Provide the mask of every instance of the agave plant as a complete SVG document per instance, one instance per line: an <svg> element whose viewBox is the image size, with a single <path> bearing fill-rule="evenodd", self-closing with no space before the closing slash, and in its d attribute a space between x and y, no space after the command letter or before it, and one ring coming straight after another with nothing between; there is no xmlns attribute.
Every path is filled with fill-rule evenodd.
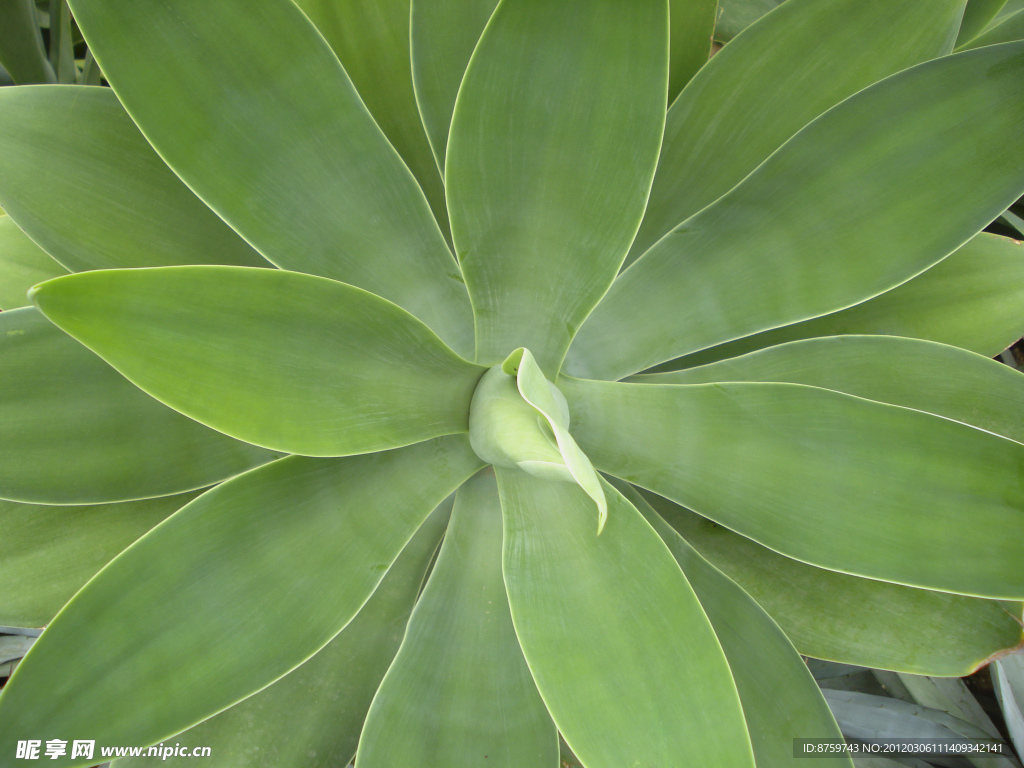
<svg viewBox="0 0 1024 768"><path fill-rule="evenodd" d="M560 736L584 766L779 766L794 759L794 738L839 739L839 730L800 655L938 676L962 674L1020 646L1024 569L1021 374L988 359L1019 336L1024 270L1019 243L979 233L1024 191L1024 156L1006 154L1024 128L1024 44L1010 43L952 55L966 1L789 0L746 29L707 64L717 4L704 0L387 0L166 0L160 3L70 0L77 21L112 88L25 86L0 91L0 202L12 221L0 228L11 275L69 272L31 288L31 304L0 315L4 394L0 408L4 599L0 625L48 625L0 696L0 754L6 764L38 741L58 765L91 765L108 755L75 753L75 744L211 748L216 766L368 766L558 765ZM816 765L851 765L839 754Z"/></svg>

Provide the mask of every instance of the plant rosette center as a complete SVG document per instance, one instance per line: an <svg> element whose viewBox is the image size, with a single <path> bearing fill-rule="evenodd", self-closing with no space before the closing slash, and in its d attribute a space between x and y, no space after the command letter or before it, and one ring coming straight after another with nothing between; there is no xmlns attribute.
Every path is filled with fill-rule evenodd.
<svg viewBox="0 0 1024 768"><path fill-rule="evenodd" d="M519 469L544 480L576 483L595 501L599 512L598 534L603 529L607 514L607 505L600 479L588 458L578 446L569 432L570 417L566 399L555 385L546 378L529 350L520 347L503 362L489 369L479 381L471 402L469 420L469 439L474 450L481 459L495 466Z"/></svg>

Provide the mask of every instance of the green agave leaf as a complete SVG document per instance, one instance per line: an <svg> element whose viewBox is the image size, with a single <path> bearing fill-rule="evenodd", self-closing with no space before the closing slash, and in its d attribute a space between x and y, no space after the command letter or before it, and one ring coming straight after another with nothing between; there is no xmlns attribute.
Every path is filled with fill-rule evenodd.
<svg viewBox="0 0 1024 768"><path fill-rule="evenodd" d="M1006 649L1024 644L1021 622L1022 605L980 599L861 578L818 568L783 556L658 496L649 493L646 498L692 547L746 591L773 617L803 655L876 668L891 669L920 674L956 676L969 675Z"/></svg>
<svg viewBox="0 0 1024 768"><path fill-rule="evenodd" d="M992 668L992 679L1011 741L1019 754L1024 752L1024 655L1017 654L995 662Z"/></svg>
<svg viewBox="0 0 1024 768"><path fill-rule="evenodd" d="M558 765L558 735L523 658L510 615L502 575L502 513L493 472L487 469L458 490L452 521L430 578L412 616L403 643L371 706L360 742L356 766L492 766L507 767Z"/></svg>
<svg viewBox="0 0 1024 768"><path fill-rule="evenodd" d="M471 309L459 271L417 182L374 121L330 47L291 0L265 0L256 14L244 0L125 5L117 0L72 0L71 6L93 53L122 103L161 156L202 199L271 262L284 268L334 278L379 294L412 312L464 355L472 348Z"/></svg>
<svg viewBox="0 0 1024 768"><path fill-rule="evenodd" d="M718 10L718 0L670 0L670 49L668 103L672 103L683 88L709 60Z"/></svg>
<svg viewBox="0 0 1024 768"><path fill-rule="evenodd" d="M576 339L565 369L573 375L613 380L704 347L848 307L900 284L955 250L1019 196L1024 185L1024 158L1010 158L987 148L1009 145L1024 125L1024 44L1009 44L946 57L905 70L853 96L812 122L728 194L679 226L619 277ZM963 188L972 189L972 206L963 205Z"/></svg>
<svg viewBox="0 0 1024 768"><path fill-rule="evenodd" d="M906 585L1001 599L1024 597L1024 540L1004 533L1018 528L1022 517L1019 477L1024 468L1024 445L930 414L802 385L769 383L732 383L689 385L649 385L583 381L565 378L559 382L569 404L575 438L597 469L658 493L783 554L820 567Z"/></svg>
<svg viewBox="0 0 1024 768"><path fill-rule="evenodd" d="M482 32L497 4L497 0L411 0L411 49L412 75L417 104L438 167L443 171L450 126L457 95L470 58Z"/></svg>
<svg viewBox="0 0 1024 768"><path fill-rule="evenodd" d="M797 738L842 739L841 734L811 674L789 640L771 618L750 596L702 557L650 507L639 493L625 484L614 484L656 531L671 551L701 603L721 644L736 683L757 764L765 766L801 765L793 756L793 740ZM829 756L819 758L815 764L828 768L853 767L848 757Z"/></svg>
<svg viewBox="0 0 1024 768"><path fill-rule="evenodd" d="M625 263L630 264L676 226L730 190L807 123L852 94L900 70L950 52L963 12L964 0L942 0L926 3L893 3L888 0L791 0L718 54L669 111L663 148L645 217ZM734 13L753 14L756 5L725 1L721 24L728 28ZM774 8L778 0L762 0L756 7L758 15Z"/></svg>
<svg viewBox="0 0 1024 768"><path fill-rule="evenodd" d="M719 18L715 31L715 39L724 43L730 41L745 29L781 4L782 0L719 0Z"/></svg>
<svg viewBox="0 0 1024 768"><path fill-rule="evenodd" d="M927 412L987 430L1019 442L1024 442L1024 375L1001 363L955 347L920 340L887 336L840 336L796 341L708 365L676 372L637 376L632 381L653 384L697 384L732 381L755 382L785 382L820 387L868 399Z"/></svg>
<svg viewBox="0 0 1024 768"><path fill-rule="evenodd" d="M0 698L0 754L13 754L18 739L44 738L59 733L61 739L101 739L110 744L142 745L159 742L251 695L291 671L327 644L364 605L410 538L436 506L481 465L463 437L452 437L394 451L343 459L286 458L226 482L187 505L114 559L61 611L15 672ZM52 763L59 766L90 765L91 761L66 757Z"/></svg>
<svg viewBox="0 0 1024 768"><path fill-rule="evenodd" d="M822 690L844 734L851 738L905 738L918 740L945 739L982 744L997 741L976 726L942 712L892 698L855 692ZM1011 758L995 755L987 755L983 757L967 758L971 765L994 768L1018 768L1020 764Z"/></svg>
<svg viewBox="0 0 1024 768"><path fill-rule="evenodd" d="M31 238L71 272L95 269L217 263L265 267L269 264L199 200L162 161L139 132L109 89L72 86L0 89L0 203Z"/></svg>
<svg viewBox="0 0 1024 768"><path fill-rule="evenodd" d="M34 0L0 0L0 15L5 21L0 27L0 64L17 84L42 83L54 83L56 79L55 74L47 59L36 16Z"/></svg>
<svg viewBox="0 0 1024 768"><path fill-rule="evenodd" d="M609 485L604 485L610 508L606 530L600 538L593 535L591 499L573 484L540 480L520 471L496 469L504 518L504 576L516 633L539 690L566 742L587 768L629 765L675 765L683 754L693 765L754 766L753 757L740 703L726 657L696 596L663 542L631 504Z"/></svg>
<svg viewBox="0 0 1024 768"><path fill-rule="evenodd" d="M666 0L639 0L626 6L616 0L576 0L554 4L544 0L506 0L498 6L476 48L460 90L451 127L445 172L454 240L473 302L477 334L477 361L489 365L498 364L516 347L529 347L548 376L554 377L576 329L609 287L642 217L660 146L667 88L668 9ZM579 23L580 8L586 9L587 24Z"/></svg>
<svg viewBox="0 0 1024 768"><path fill-rule="evenodd" d="M65 269L58 264L21 231L9 216L0 216L0 309L13 309L28 306L27 292L34 284L68 273Z"/></svg>
<svg viewBox="0 0 1024 768"><path fill-rule="evenodd" d="M6 395L0 404L0 499L47 504L90 504L163 496L205 487L277 458L274 453L231 439L173 411L141 391L81 345L48 322L33 307L0 312L0 378Z"/></svg>
<svg viewBox="0 0 1024 768"><path fill-rule="evenodd" d="M889 291L852 307L814 319L778 328L704 350L668 363L655 369L672 369L700 365L803 338L852 334L876 334L915 337L965 348L987 357L993 357L1016 341L1024 330L1019 308L1024 304L1024 245L1017 241L982 232L945 259L921 274Z"/></svg>
<svg viewBox="0 0 1024 768"><path fill-rule="evenodd" d="M295 0L297 4L317 27L334 50L375 121L417 178L446 237L450 236L443 180L434 159L419 113L414 92L410 56L410 0L379 0L369 3L358 0ZM449 26L461 27L464 19L457 17L448 17Z"/></svg>
<svg viewBox="0 0 1024 768"><path fill-rule="evenodd" d="M468 406L482 369L459 358L419 321L395 305L358 288L314 276L278 270L201 266L91 272L59 278L35 288L32 298L47 317L105 359L138 386L187 416L247 442L301 455L337 456L386 449L467 430Z"/></svg>
<svg viewBox="0 0 1024 768"><path fill-rule="evenodd" d="M990 26L977 36L962 46L963 51L985 46L1024 39L1024 7L1014 11Z"/></svg>
<svg viewBox="0 0 1024 768"><path fill-rule="evenodd" d="M64 604L98 571L124 549L160 522L194 498L194 493L148 500L67 508L0 501L0 609L0 626L41 627L49 623Z"/></svg>
<svg viewBox="0 0 1024 768"><path fill-rule="evenodd" d="M982 33L1000 13L1006 4L1006 0L968 0L965 9L961 26L956 40L956 44L958 48L972 41Z"/></svg>
<svg viewBox="0 0 1024 768"><path fill-rule="evenodd" d="M383 676L396 653L425 572L441 538L451 512L451 500L446 500L425 522L402 551L373 594L348 625L316 655L272 685L175 738L175 743L210 746L219 768L278 768L301 765L305 768L335 768L348 764L355 753L365 715ZM113 763L113 768L144 768L148 766L166 766L165 758L124 758Z"/></svg>

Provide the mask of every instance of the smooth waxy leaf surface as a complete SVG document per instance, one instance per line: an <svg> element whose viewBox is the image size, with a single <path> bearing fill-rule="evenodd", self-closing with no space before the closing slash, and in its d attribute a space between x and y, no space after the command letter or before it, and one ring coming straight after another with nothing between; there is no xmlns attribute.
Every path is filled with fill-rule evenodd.
<svg viewBox="0 0 1024 768"><path fill-rule="evenodd" d="M68 508L0 501L0 626L40 627L49 623L64 604L99 570L129 545L193 498L195 493L148 500Z"/></svg>
<svg viewBox="0 0 1024 768"><path fill-rule="evenodd" d="M472 53L487 22L497 4L497 0L411 0L411 55L413 78L417 103L438 167L444 169L449 130L459 88Z"/></svg>
<svg viewBox="0 0 1024 768"><path fill-rule="evenodd" d="M998 19L970 42L964 45L962 49L967 50L984 46L1024 39L1024 6L1009 13L1004 17Z"/></svg>
<svg viewBox="0 0 1024 768"><path fill-rule="evenodd" d="M164 159L200 197L270 261L283 268L335 278L383 296L415 314L465 355L472 346L470 307L458 269L417 182L373 120L331 49L302 12L288 0L268 0L255 12L241 0L124 5L116 0L74 0L71 8L104 73L129 113Z"/></svg>
<svg viewBox="0 0 1024 768"><path fill-rule="evenodd" d="M529 347L548 376L553 378L576 330L610 285L642 216L660 146L667 88L668 12L666 0L638 0L627 7L614 0L550 3L543 0L506 0L497 7L474 53L460 90L451 128L445 172L455 246L472 298L476 321L478 362L496 365L517 347Z"/></svg>
<svg viewBox="0 0 1024 768"><path fill-rule="evenodd" d="M604 488L610 506L607 527L600 537L594 535L592 501L576 485L541 480L521 472L497 468L504 520L504 575L516 633L539 690L568 745L588 768L628 765L672 765L683 755L700 765L753 766L753 758L736 688L726 658L704 611L668 549L633 506L608 484Z"/></svg>
<svg viewBox="0 0 1024 768"><path fill-rule="evenodd" d="M960 46L971 42L981 34L999 14L1006 4L1006 0L968 0L965 9L962 22L956 43Z"/></svg>
<svg viewBox="0 0 1024 768"><path fill-rule="evenodd" d="M778 6L782 0L719 0L719 11L720 17L715 30L715 39L724 42L730 41L745 29Z"/></svg>
<svg viewBox="0 0 1024 768"><path fill-rule="evenodd" d="M668 105L672 103L683 88L709 59L718 8L718 0L670 0L670 51Z"/></svg>
<svg viewBox="0 0 1024 768"><path fill-rule="evenodd" d="M555 767L558 763L558 736L525 662L512 623L502 575L502 511L493 472L484 471L458 490L452 521L429 580L411 618L405 639L370 708L357 757L357 768L461 766L482 765L515 768L528 765Z"/></svg>
<svg viewBox="0 0 1024 768"><path fill-rule="evenodd" d="M1024 124L1024 44L1009 44L951 56L913 67L855 95L810 124L728 194L682 224L620 276L578 335L565 368L571 375L615 379L693 351L853 305L909 279L961 246L1021 193L1024 160L987 149L1010 143ZM973 190L972 206L961 204L965 183Z"/></svg>
<svg viewBox="0 0 1024 768"><path fill-rule="evenodd" d="M70 741L105 734L111 743L148 744L158 742L258 691L302 663L330 641L361 608L428 513L481 465L463 437L450 437L394 451L343 459L286 458L222 484L179 511L115 559L68 604L25 658L0 698L0 750L9 755L27 734L59 733ZM89 761L66 758L54 765L91 765Z"/></svg>
<svg viewBox="0 0 1024 768"><path fill-rule="evenodd" d="M34 307L0 313L0 378L6 395L0 404L0 498L49 504L91 504L169 495L208 486L276 458L269 451L231 439L173 411L142 392L95 355L47 321Z"/></svg>
<svg viewBox="0 0 1024 768"><path fill-rule="evenodd" d="M0 309L13 309L28 306L27 292L34 284L68 273L64 269L21 231L9 216L0 216Z"/></svg>
<svg viewBox="0 0 1024 768"><path fill-rule="evenodd" d="M306 768L333 768L348 764L355 752L360 732L374 694L399 646L427 567L445 529L451 510L451 501L446 500L417 531L359 613L331 642L301 666L263 690L175 738L176 743L210 746L221 768L279 768L298 764ZM114 768L139 768L162 765L164 758L121 759L113 763Z"/></svg>
<svg viewBox="0 0 1024 768"><path fill-rule="evenodd" d="M368 3L351 0L297 0L297 3L324 36L339 58L370 113L418 180L443 231L447 233L449 229L443 181L433 156L419 113L414 92L410 59L410 0L387 0ZM461 27L464 21L460 16L448 17L449 27Z"/></svg>
<svg viewBox="0 0 1024 768"><path fill-rule="evenodd" d="M1002 599L1024 597L1024 577L1019 566L1024 554L1022 539L998 533L1019 528L1024 518L1019 478L1024 467L1024 445L929 414L801 385L768 383L734 383L691 385L646 385L559 380L570 407L574 437L598 469L665 496L780 553L825 568L908 585Z"/></svg>
<svg viewBox="0 0 1024 768"><path fill-rule="evenodd" d="M668 369L701 365L790 341L806 338L852 334L875 334L914 337L961 347L991 358L1020 338L1024 328L1019 309L1024 303L1024 245L1017 241L982 232L942 261L904 284L855 306L814 319L760 333L687 356L658 367Z"/></svg>
<svg viewBox="0 0 1024 768"><path fill-rule="evenodd" d="M625 487L623 493L661 537L679 564L706 613L725 653L737 687L757 764L767 766L799 765L793 757L793 738L818 738L841 739L841 734L811 674L790 641L775 622L750 596L702 557L670 526L660 517L634 489ZM822 766L853 768L849 758L830 756L820 758Z"/></svg>
<svg viewBox="0 0 1024 768"><path fill-rule="evenodd" d="M851 664L930 675L961 676L971 674L995 655L1024 642L1020 621L1022 609L1021 603L1006 603L914 588L852 576L811 566L781 555L652 493L647 498L688 543L753 597L773 617L802 654Z"/></svg>
<svg viewBox="0 0 1024 768"><path fill-rule="evenodd" d="M960 21L965 0L894 4L886 0L789 0L783 7L717 54L668 113L664 144L644 220L626 262L631 263L668 232L731 189L807 123L852 94L900 70L950 52ZM725 2L722 23L728 26L735 4ZM776 0L764 0L764 11L773 8Z"/></svg>
<svg viewBox="0 0 1024 768"><path fill-rule="evenodd" d="M33 300L51 320L84 343L144 390L188 416L247 442L303 455L344 455L385 449L467 430L468 405L482 369L459 358L418 320L391 303L350 285L299 273L231 267L174 267L150 270L117 270L83 273L48 282L35 290Z"/></svg>
<svg viewBox="0 0 1024 768"><path fill-rule="evenodd" d="M0 90L0 203L33 240L71 271L97 269L215 263L265 267L269 264L197 198L164 163L140 133L109 88L47 87Z"/></svg>
<svg viewBox="0 0 1024 768"><path fill-rule="evenodd" d="M888 336L840 336L797 341L700 367L669 373L637 376L633 381L655 384L697 384L733 381L787 382L825 388L872 400L928 412L987 430L1019 442L1024 440L1024 375L1001 363L958 348L919 340Z"/></svg>
<svg viewBox="0 0 1024 768"><path fill-rule="evenodd" d="M42 83L52 83L56 81L55 74L47 59L36 16L34 0L0 0L0 13L5 21L0 27L0 64L17 84Z"/></svg>

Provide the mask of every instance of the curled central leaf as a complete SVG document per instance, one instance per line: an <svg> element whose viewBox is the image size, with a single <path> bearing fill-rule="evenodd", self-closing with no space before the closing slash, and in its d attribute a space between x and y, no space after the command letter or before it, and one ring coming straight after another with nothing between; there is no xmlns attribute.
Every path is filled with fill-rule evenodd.
<svg viewBox="0 0 1024 768"><path fill-rule="evenodd" d="M471 445L481 459L496 466L519 469L542 479L576 483L595 501L599 514L598 535L603 528L607 517L607 504L600 479L589 460L569 434L569 413L565 398L554 384L547 380L530 352L520 347L500 365L492 367L481 379L475 391L470 408L469 431Z"/></svg>

